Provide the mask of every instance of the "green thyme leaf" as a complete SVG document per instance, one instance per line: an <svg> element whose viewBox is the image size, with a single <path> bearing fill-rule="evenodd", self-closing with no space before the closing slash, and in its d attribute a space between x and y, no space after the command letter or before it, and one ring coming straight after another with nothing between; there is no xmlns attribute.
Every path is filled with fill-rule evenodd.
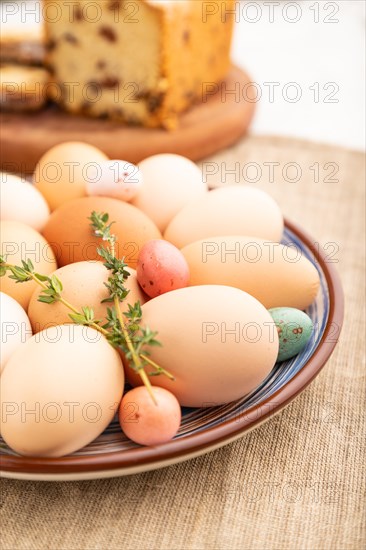
<svg viewBox="0 0 366 550"><path fill-rule="evenodd" d="M43 303L50 304L55 303L56 301L54 297L52 296L41 295L38 297L38 301Z"/></svg>
<svg viewBox="0 0 366 550"><path fill-rule="evenodd" d="M50 280L51 279L47 276L37 273L33 274L36 276L38 280L42 282L47 282L45 281L49 282Z"/></svg>
<svg viewBox="0 0 366 550"><path fill-rule="evenodd" d="M69 314L70 319L75 323L81 325L89 324L88 323L85 318L82 314Z"/></svg>
<svg viewBox="0 0 366 550"><path fill-rule="evenodd" d="M111 228L114 222L108 224L109 219L109 215L106 213L98 213L93 211L90 217L88 218L91 222L91 226L93 230L95 235L105 241L109 242L110 245L115 244L116 240L116 236L111 234Z"/></svg>
<svg viewBox="0 0 366 550"><path fill-rule="evenodd" d="M52 275L50 281L51 288L53 289L56 294L61 294L62 290L63 290L63 286L60 280L54 275Z"/></svg>

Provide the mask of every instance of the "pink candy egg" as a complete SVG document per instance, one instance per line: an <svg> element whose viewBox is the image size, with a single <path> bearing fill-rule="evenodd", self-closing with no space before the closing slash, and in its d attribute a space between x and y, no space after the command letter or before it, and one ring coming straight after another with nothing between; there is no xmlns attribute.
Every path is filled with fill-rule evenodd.
<svg viewBox="0 0 366 550"><path fill-rule="evenodd" d="M139 255L136 269L137 273L137 279L141 287L149 297L154 298L169 291L187 287L189 283L190 275L188 264L180 250L170 243L163 240L158 239L147 242L142 248Z"/></svg>
<svg viewBox="0 0 366 550"><path fill-rule="evenodd" d="M149 446L158 445L165 443L172 439L178 431L181 420L181 411L179 403L174 395L167 390L159 387L153 387L152 391L156 400L156 405L153 401L146 388L142 386L129 391L125 394L120 405L119 414L119 419L121 427L126 436L136 443Z"/></svg>
<svg viewBox="0 0 366 550"><path fill-rule="evenodd" d="M88 169L88 178L86 186L86 191L89 196L101 196L114 198L128 202L134 198L142 185L142 174L138 167L126 161L120 160L112 160L103 162L96 163Z"/></svg>

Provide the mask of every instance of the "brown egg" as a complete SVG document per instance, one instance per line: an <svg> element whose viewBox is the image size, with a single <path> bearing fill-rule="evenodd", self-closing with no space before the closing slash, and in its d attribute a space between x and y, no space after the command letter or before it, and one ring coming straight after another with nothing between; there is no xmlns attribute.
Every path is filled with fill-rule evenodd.
<svg viewBox="0 0 366 550"><path fill-rule="evenodd" d="M38 163L35 170L34 177L34 182L39 191L42 193L48 203L51 210L58 208L61 204L79 197L86 196L86 185L89 178L95 178L98 174L99 164L109 159L102 151L86 143L76 142L66 142L55 146L45 153Z"/></svg>
<svg viewBox="0 0 366 550"><path fill-rule="evenodd" d="M180 210L193 201L201 199L207 194L207 185L203 180L201 171L190 159L174 154L158 154L145 159L140 163L139 168L143 178L143 183L137 194L131 202L148 215L156 224L163 233L168 224Z"/></svg>
<svg viewBox="0 0 366 550"><path fill-rule="evenodd" d="M54 273L63 284L62 297L79 310L86 306L93 308L96 319L106 320L107 308L113 306L110 302L100 303L110 295L105 285L110 273L101 262L79 262L62 267ZM28 312L34 334L51 326L66 324L71 322L69 315L71 311L61 303L46 304L38 301L41 290L36 289L30 301ZM135 269L129 268L130 276L124 285L131 291L121 306L123 312L128 310L128 304L133 305L136 301L140 301L141 305L147 301L147 297L141 289L137 281Z"/></svg>
<svg viewBox="0 0 366 550"><path fill-rule="evenodd" d="M276 327L270 314L256 299L241 290L225 286L207 285L174 290L149 301L142 307L143 323L158 333L157 338L162 346L149 348L150 359L174 375L174 382L162 374L150 378L152 384L165 388L174 394L182 406L195 407L213 406L239 399L256 388L272 369L277 359L279 342ZM141 379L130 367L126 367L127 380L133 385L141 385ZM147 374L155 371L151 368L146 366Z"/></svg>
<svg viewBox="0 0 366 550"><path fill-rule="evenodd" d="M308 307L314 300L319 289L320 281L317 269L304 255L299 248L250 237L231 236L212 238L198 241L183 248L182 252L190 268L190 282L191 286L202 285L227 285L238 288L252 295L267 308L280 307L290 307L302 310Z"/></svg>
<svg viewBox="0 0 366 550"><path fill-rule="evenodd" d="M56 259L52 249L43 237L34 229L22 223L10 221L2 221L0 224L0 252L9 264L20 266L22 265L22 260L31 260L37 273L48 275L57 269ZM30 281L22 283L17 283L6 275L0 279L0 290L14 298L25 310L27 309L30 299L37 285L34 281Z"/></svg>
<svg viewBox="0 0 366 550"><path fill-rule="evenodd" d="M117 234L116 253L119 257L124 257L127 264L135 269L139 252L143 245L150 240L161 238L161 234L153 222L142 212L130 204L115 199L102 197L86 197L75 200L63 205L52 214L43 232L44 236L50 243L54 250L57 259L60 266L82 261L100 260L96 248L102 245L102 239L94 237L89 218L93 211L108 213L110 222L115 222L112 227L112 233Z"/></svg>
<svg viewBox="0 0 366 550"><path fill-rule="evenodd" d="M14 352L2 373L0 389L0 400L2 407L0 422L2 437L13 450L24 456L47 457L59 457L75 452L97 438L106 428L112 420L121 400L124 386L124 373L119 355L101 334L91 328L69 324L50 328L32 337Z"/></svg>
<svg viewBox="0 0 366 550"><path fill-rule="evenodd" d="M164 238L179 248L202 239L235 235L251 236L276 242L281 242L284 225L283 216L278 206L272 197L260 189L247 185L235 185L216 189L189 203L175 215L164 232Z"/></svg>

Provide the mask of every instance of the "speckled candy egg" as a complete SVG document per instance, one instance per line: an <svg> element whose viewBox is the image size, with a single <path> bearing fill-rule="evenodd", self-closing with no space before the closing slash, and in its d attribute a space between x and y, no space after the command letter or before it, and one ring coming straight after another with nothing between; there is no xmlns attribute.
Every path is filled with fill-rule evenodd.
<svg viewBox="0 0 366 550"><path fill-rule="evenodd" d="M138 192L142 184L142 174L138 167L126 161L120 160L113 160L102 162L88 173L88 180L86 188L88 196L102 196L114 198L128 202L132 200Z"/></svg>
<svg viewBox="0 0 366 550"><path fill-rule="evenodd" d="M162 240L152 240L144 245L139 255L137 266L137 279L142 288L149 297L154 298L164 293L181 288L187 287L189 283L189 267L181 251L169 242Z"/></svg>
<svg viewBox="0 0 366 550"><path fill-rule="evenodd" d="M299 353L307 344L311 336L313 329L313 323L307 314L300 310L293 308L279 308L271 308L269 311L277 327L279 339L279 348L278 361L284 361L293 357Z"/></svg>

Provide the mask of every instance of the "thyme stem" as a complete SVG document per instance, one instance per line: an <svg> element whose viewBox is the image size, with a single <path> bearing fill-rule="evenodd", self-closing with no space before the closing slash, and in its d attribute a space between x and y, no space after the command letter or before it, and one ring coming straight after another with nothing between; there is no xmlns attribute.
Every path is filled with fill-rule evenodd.
<svg viewBox="0 0 366 550"><path fill-rule="evenodd" d="M165 374L170 380L174 381L175 379L175 377L168 371L153 361L147 356L143 354L140 354L141 359L142 359L149 364L155 368L155 369L163 374Z"/></svg>
<svg viewBox="0 0 366 550"><path fill-rule="evenodd" d="M57 297L57 301L61 303L75 314L80 314L79 310L71 304L61 296ZM95 323L93 322L86 326L91 326L89 327L93 328L105 336L109 334L107 330L104 329ZM33 273L29 272L29 276L38 284L44 289L46 290L48 289L47 285L43 282Z"/></svg>
<svg viewBox="0 0 366 550"><path fill-rule="evenodd" d="M152 390L152 387L149 379L142 365L141 360L136 351L132 343L125 324L121 310L119 300L117 296L114 296L114 305L117 313L117 317L127 345L138 372L145 386L155 405L157 405L157 402ZM115 257L115 248L113 240L110 245L110 250L113 257Z"/></svg>
<svg viewBox="0 0 366 550"><path fill-rule="evenodd" d="M35 282L46 291L49 288L46 283L40 280L35 273L27 270L24 270L27 275ZM55 300L61 303L75 314L80 314L79 310L71 304L61 296L58 296ZM88 325L96 330L105 336L109 334L107 330L104 329L95 323L92 322ZM8 268L12 268L17 267L10 264L5 263L2 267Z"/></svg>

